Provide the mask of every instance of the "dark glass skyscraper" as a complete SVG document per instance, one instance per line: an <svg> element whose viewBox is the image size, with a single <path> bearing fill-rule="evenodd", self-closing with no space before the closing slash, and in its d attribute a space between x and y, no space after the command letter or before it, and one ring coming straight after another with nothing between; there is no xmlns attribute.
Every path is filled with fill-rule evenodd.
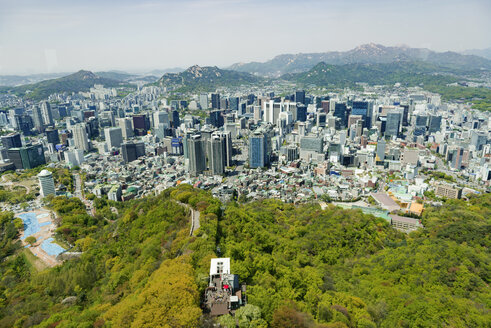
<svg viewBox="0 0 491 328"><path fill-rule="evenodd" d="M364 122L364 127L369 128L371 127L371 110L368 102L364 101L353 101L351 115L361 115L365 123Z"/></svg>
<svg viewBox="0 0 491 328"><path fill-rule="evenodd" d="M347 118L348 114L347 111L347 107L345 103L337 103L336 102L334 111L333 116L339 118L341 123L341 127L344 128L347 126Z"/></svg>
<svg viewBox="0 0 491 328"><path fill-rule="evenodd" d="M295 102L305 104L305 91L303 90L297 90L295 93Z"/></svg>
<svg viewBox="0 0 491 328"><path fill-rule="evenodd" d="M220 94L216 94L214 93L212 94L211 95L211 101L212 109L220 109Z"/></svg>
<svg viewBox="0 0 491 328"><path fill-rule="evenodd" d="M430 133L434 133L440 131L441 125L442 116L433 116L433 115L429 117L428 132Z"/></svg>
<svg viewBox="0 0 491 328"><path fill-rule="evenodd" d="M224 124L224 119L220 110L215 110L210 112L210 124L217 128L219 128L223 126Z"/></svg>
<svg viewBox="0 0 491 328"><path fill-rule="evenodd" d="M8 150L8 149L13 148L18 148L22 147L21 137L19 133L12 133L1 137L2 144L4 148Z"/></svg>
<svg viewBox="0 0 491 328"><path fill-rule="evenodd" d="M204 143L200 135L192 135L188 140L189 169L190 176L197 176L206 170L206 160Z"/></svg>
<svg viewBox="0 0 491 328"><path fill-rule="evenodd" d="M297 105L297 115L296 120L298 121L305 122L307 118L307 106L303 105Z"/></svg>
<svg viewBox="0 0 491 328"><path fill-rule="evenodd" d="M53 144L51 145L56 145L60 143L59 134L58 135L58 130L50 128L47 128L45 132L46 134L48 143Z"/></svg>
<svg viewBox="0 0 491 328"><path fill-rule="evenodd" d="M255 131L251 136L249 140L249 165L251 168L264 167L269 165L270 158L268 150L268 139L266 135L262 132Z"/></svg>

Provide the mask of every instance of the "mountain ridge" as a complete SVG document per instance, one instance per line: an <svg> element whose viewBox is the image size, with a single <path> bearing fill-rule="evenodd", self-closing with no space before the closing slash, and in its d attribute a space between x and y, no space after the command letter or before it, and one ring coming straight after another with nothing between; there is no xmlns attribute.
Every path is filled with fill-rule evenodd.
<svg viewBox="0 0 491 328"><path fill-rule="evenodd" d="M102 77L88 70L79 70L79 71L63 77L46 80L32 84L23 85L21 86L8 89L9 91L21 96L34 100L39 100L47 98L50 95L54 93L61 93L65 92L70 93L74 92L87 91L96 84L101 84L107 87L115 87L120 86L122 82L114 79Z"/></svg>
<svg viewBox="0 0 491 328"><path fill-rule="evenodd" d="M398 61L411 61L418 60L446 67L470 70L491 69L491 61L487 59L473 55L464 55L454 52L449 51L445 52L437 52L424 48L412 48L405 46L387 47L379 44L369 43L357 47L347 51L336 51L313 53L281 54L265 62L236 63L228 67L228 69L260 75L269 76L278 76L288 73L297 73L309 70L320 62L335 65L353 64L358 63L362 64L377 63L388 63Z"/></svg>
<svg viewBox="0 0 491 328"><path fill-rule="evenodd" d="M157 83L162 86L169 86L189 90L213 91L218 87L228 85L234 85L249 84L258 82L262 79L245 72L239 72L231 70L221 69L216 66L206 66L202 67L198 65L193 65L182 72L176 73L166 73L159 79Z"/></svg>

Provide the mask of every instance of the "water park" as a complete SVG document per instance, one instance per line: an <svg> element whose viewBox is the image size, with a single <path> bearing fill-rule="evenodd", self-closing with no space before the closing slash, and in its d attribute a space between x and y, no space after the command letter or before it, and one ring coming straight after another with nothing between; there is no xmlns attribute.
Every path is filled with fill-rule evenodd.
<svg viewBox="0 0 491 328"><path fill-rule="evenodd" d="M24 230L21 235L21 239L24 243L26 248L29 248L33 255L49 266L55 266L61 262L55 258L60 254L66 251L66 249L56 243L52 236L56 228L53 221L54 217L54 213L47 210L42 209L37 211L19 213L15 216L23 220L24 226ZM36 242L32 243L32 245L26 242L26 238L31 236L36 238Z"/></svg>

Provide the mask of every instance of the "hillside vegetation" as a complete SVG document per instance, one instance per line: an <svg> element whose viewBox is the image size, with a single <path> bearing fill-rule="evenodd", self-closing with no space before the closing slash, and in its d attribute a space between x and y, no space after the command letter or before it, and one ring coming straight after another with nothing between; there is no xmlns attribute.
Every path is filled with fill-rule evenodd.
<svg viewBox="0 0 491 328"><path fill-rule="evenodd" d="M9 91L32 100L40 100L47 99L49 95L56 93L62 93L83 92L87 91L96 84L100 84L106 87L115 87L122 86L121 81L99 76L89 71L81 70L77 72L64 77L43 81L33 84L29 84L11 88L5 88L4 92Z"/></svg>
<svg viewBox="0 0 491 328"><path fill-rule="evenodd" d="M238 86L256 83L262 81L262 78L257 77L247 73L220 69L217 67L202 67L195 65L180 73L166 73L159 79L158 84L162 86L179 88L177 90L182 92L191 91L201 91L208 92L215 91L218 87L229 86Z"/></svg>
<svg viewBox="0 0 491 328"><path fill-rule="evenodd" d="M426 229L406 235L391 228L385 221L355 210L345 210L331 205L323 211L317 204L293 205L271 200L242 204L230 203L225 206L206 192L183 185L164 191L161 195L118 205L120 213L113 222L106 220L103 209L115 205L101 199L96 207L101 210L93 220L78 211L83 205L75 200L53 198L52 205L62 218L58 238L73 238L74 250L84 251L81 258L68 261L60 266L39 272L33 269L15 241L18 227L10 214L1 215L2 233L0 242L0 327L211 327L212 321L201 312L200 298L206 286L210 258L219 256L230 257L233 271L246 283L249 304L236 314L240 327L482 327L491 322L489 285L490 267L491 195L484 195L468 201L447 201L443 206L427 210L422 219ZM189 212L177 202L187 203L201 212L201 226L195 237L189 237ZM217 320L224 326L232 327L236 322L229 315Z"/></svg>

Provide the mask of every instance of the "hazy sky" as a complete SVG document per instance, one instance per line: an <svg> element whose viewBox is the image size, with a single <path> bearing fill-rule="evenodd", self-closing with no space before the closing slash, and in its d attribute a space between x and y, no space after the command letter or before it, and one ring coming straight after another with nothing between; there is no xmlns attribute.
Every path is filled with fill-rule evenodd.
<svg viewBox="0 0 491 328"><path fill-rule="evenodd" d="M431 1L413 0L362 0L306 1L276 0L183 0L179 1L123 0L0 0L0 75L48 72L67 72L85 69L96 71L114 69L133 71L190 66L194 64L226 66L236 62L263 61L283 53L316 52L351 49L361 44L372 42L389 46L405 44L414 47L426 47L437 51L474 49L491 47L491 0L435 0Z"/></svg>

